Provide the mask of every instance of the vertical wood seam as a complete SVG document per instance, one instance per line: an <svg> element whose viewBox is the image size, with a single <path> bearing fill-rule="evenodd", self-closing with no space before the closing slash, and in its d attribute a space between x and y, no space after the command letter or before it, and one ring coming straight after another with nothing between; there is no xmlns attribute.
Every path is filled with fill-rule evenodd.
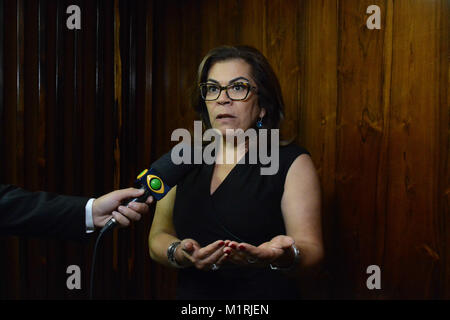
<svg viewBox="0 0 450 320"><path fill-rule="evenodd" d="M386 123L383 132L382 148L386 148L385 158L380 167L384 166L387 172L385 172L386 180L384 186L384 206L382 211L384 211L383 242L383 248L381 260L381 264L384 265L387 244L386 239L388 224L387 225L388 217L387 212L389 195L390 177L389 167L388 165L390 157L390 128L391 120L390 122L391 115L390 111L392 98L392 68L394 44L393 40L394 28L394 2L391 0L387 0L387 4L385 12L385 28L386 28L384 40L383 61L383 95L382 99L383 103L383 112ZM379 189L377 188L377 195L374 199L378 199ZM382 174L379 171L377 181ZM377 170L381 170L379 165ZM389 48L387 45L389 42Z"/></svg>

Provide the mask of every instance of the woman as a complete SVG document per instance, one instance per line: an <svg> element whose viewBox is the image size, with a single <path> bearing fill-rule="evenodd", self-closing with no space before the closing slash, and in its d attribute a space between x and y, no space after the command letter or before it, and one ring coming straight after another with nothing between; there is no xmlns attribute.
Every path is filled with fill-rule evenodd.
<svg viewBox="0 0 450 320"><path fill-rule="evenodd" d="M274 175L260 175L261 163L249 164L247 151L241 159L234 158L233 163L202 165L192 171L158 203L149 237L149 249L151 258L164 265L179 268L177 294L178 299L298 299L298 291L290 276L298 278L319 264L323 256L320 208L320 187L314 166L308 152L303 148L290 144L279 149L279 171ZM283 114L283 102L280 85L268 62L260 52L250 47L240 46L236 47L219 47L209 52L200 65L198 73L198 89L195 95L194 107L201 117L205 127L219 130L223 136L221 152L225 155L236 151L238 147L234 139L225 139L228 129L277 129Z"/></svg>

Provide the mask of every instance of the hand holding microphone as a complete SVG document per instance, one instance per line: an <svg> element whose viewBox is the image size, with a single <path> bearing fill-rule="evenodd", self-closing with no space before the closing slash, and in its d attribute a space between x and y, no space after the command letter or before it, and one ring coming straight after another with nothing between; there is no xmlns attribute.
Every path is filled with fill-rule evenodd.
<svg viewBox="0 0 450 320"><path fill-rule="evenodd" d="M165 196L171 188L175 186L194 166L193 161L193 153L190 145L182 144L183 148L180 149L181 144L175 146L181 150L181 156L186 149L191 162L176 164L172 161L172 149L152 164L150 169L146 169L139 174L136 179L135 184L138 189L144 190L142 194L137 194L130 199L122 202L122 206L119 207L119 212L123 213L128 211L129 208L137 205L142 202L146 201L150 196L155 200L159 200ZM100 232L102 233L115 227L119 221L116 218L113 212L113 217L106 223ZM116 216L120 218L116 211Z"/></svg>
<svg viewBox="0 0 450 320"><path fill-rule="evenodd" d="M118 224L129 226L128 218L132 220L140 220L140 215L133 211L148 210L147 204L151 204L155 200L159 200L167 194L171 188L175 186L194 166L193 161L193 153L190 146L183 143L176 146L181 147L180 155L186 155L191 161L188 163L175 164L172 160L172 150L165 154L152 164L151 168L143 171L139 174L135 182L137 189L132 188L115 191L94 201L93 206L94 225L99 226L104 225L97 238L94 248L91 270L91 281L90 299L93 299L93 288L95 269L95 263L97 248L103 234L107 231L113 228ZM112 212L112 219L110 214L105 214L105 212ZM115 211L116 207L119 212ZM185 150L188 153L184 154Z"/></svg>
<svg viewBox="0 0 450 320"><path fill-rule="evenodd" d="M130 225L130 221L138 221L141 219L141 215L149 213L149 206L154 200L152 196L146 196L145 190L132 188L125 189L114 191L94 200L92 207L92 213L93 223L95 227L104 227L107 222L112 218L120 225L126 227ZM122 205L123 201L130 199L139 199L142 201L129 203L128 208L126 205Z"/></svg>

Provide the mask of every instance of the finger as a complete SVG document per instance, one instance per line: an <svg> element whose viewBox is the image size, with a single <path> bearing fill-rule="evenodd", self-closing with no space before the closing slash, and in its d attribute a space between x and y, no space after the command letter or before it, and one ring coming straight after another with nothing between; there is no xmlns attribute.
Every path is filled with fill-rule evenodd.
<svg viewBox="0 0 450 320"><path fill-rule="evenodd" d="M222 240L218 240L213 243L205 247L200 249L199 252L198 257L199 259L203 259L207 257L217 250L221 248L224 244L224 241Z"/></svg>
<svg viewBox="0 0 450 320"><path fill-rule="evenodd" d="M181 249L185 252L190 253L195 251L199 249L199 245L195 240L189 239L184 239L181 244Z"/></svg>
<svg viewBox="0 0 450 320"><path fill-rule="evenodd" d="M241 250L239 250L239 247L234 243L223 249L224 255L226 259L233 263L237 264L242 265L246 264L247 258L247 253ZM236 249L232 249L232 247L236 247Z"/></svg>
<svg viewBox="0 0 450 320"><path fill-rule="evenodd" d="M271 244L276 248L286 248L292 246L295 242L293 238L292 237L283 235L284 236L278 236L273 239L272 238Z"/></svg>
<svg viewBox="0 0 450 320"><path fill-rule="evenodd" d="M251 252L251 251L255 252L255 250L251 250L253 246L245 243L240 243L237 248L238 252L242 254L249 263L254 263L254 261L258 260Z"/></svg>
<svg viewBox="0 0 450 320"><path fill-rule="evenodd" d="M236 251L229 247L224 247L223 250L223 256L228 260L231 262L239 261L241 260L239 257L239 252Z"/></svg>
<svg viewBox="0 0 450 320"><path fill-rule="evenodd" d="M228 247L231 247L233 249L237 249L238 245L238 243L234 241L231 241L228 243Z"/></svg>
<svg viewBox="0 0 450 320"><path fill-rule="evenodd" d="M196 260L193 256L193 253L197 250L198 244L195 240L189 239L183 239L180 245L181 252L183 256L193 264L195 264Z"/></svg>
<svg viewBox="0 0 450 320"><path fill-rule="evenodd" d="M246 256L240 252L236 251L232 251L232 253L226 256L227 261L239 265L244 265L248 264L247 261Z"/></svg>
<svg viewBox="0 0 450 320"><path fill-rule="evenodd" d="M219 262L218 262L224 255L223 251L219 249L214 252L206 258L202 260L202 263L208 266L209 266L213 264L219 264Z"/></svg>
<svg viewBox="0 0 450 320"><path fill-rule="evenodd" d="M232 254L234 250L231 248L227 246L226 245L223 249L223 253L227 255L231 255Z"/></svg>
<svg viewBox="0 0 450 320"><path fill-rule="evenodd" d="M280 242L281 242L282 249L283 248L287 248L293 245L295 242L293 238L288 236L286 236L282 238Z"/></svg>
<svg viewBox="0 0 450 320"><path fill-rule="evenodd" d="M143 189L139 189L130 187L130 188L119 190L120 191L123 198L129 198L134 197L132 198L138 197L144 194L145 190Z"/></svg>
<svg viewBox="0 0 450 320"><path fill-rule="evenodd" d="M153 195L152 197L151 195L146 199L145 203L148 205L152 204L154 201Z"/></svg>
<svg viewBox="0 0 450 320"><path fill-rule="evenodd" d="M229 256L228 255L223 253L218 259L215 263L217 265L222 265L226 263L229 260Z"/></svg>
<svg viewBox="0 0 450 320"><path fill-rule="evenodd" d="M191 239L187 240L183 240L181 250L184 256L187 259L194 265L198 268L202 269L205 267L198 258L198 252L200 249L200 245L194 240Z"/></svg>
<svg viewBox="0 0 450 320"><path fill-rule="evenodd" d="M119 206L118 209L119 213L120 213L125 216L129 219L133 221L138 221L141 219L141 215L133 210L124 206Z"/></svg>
<svg viewBox="0 0 450 320"><path fill-rule="evenodd" d="M195 264L196 260L193 256L186 251L184 250L182 250L182 252L183 256L187 259L192 263Z"/></svg>
<svg viewBox="0 0 450 320"><path fill-rule="evenodd" d="M182 249L182 250L186 252L190 252L194 251L194 246L192 242L187 242L183 244Z"/></svg>
<svg viewBox="0 0 450 320"><path fill-rule="evenodd" d="M291 246L295 244L295 239L291 237L288 237L288 241L287 246Z"/></svg>
<svg viewBox="0 0 450 320"><path fill-rule="evenodd" d="M124 227L128 227L130 225L130 221L124 216L118 212L117 211L113 211L112 214L113 217L117 222L120 226Z"/></svg>
<svg viewBox="0 0 450 320"><path fill-rule="evenodd" d="M259 253L260 250L256 247L247 243L242 243L238 244L238 249L239 251L244 252L248 255L254 256L257 257Z"/></svg>
<svg viewBox="0 0 450 320"><path fill-rule="evenodd" d="M251 266L260 266L264 265L272 260L281 253L283 253L283 249L278 249L262 245L263 246L256 247L246 243L241 243L238 247L239 251L246 254L245 259L247 264Z"/></svg>
<svg viewBox="0 0 450 320"><path fill-rule="evenodd" d="M131 208L131 209L140 214L145 214L149 212L149 208L147 204L144 203L132 202L128 204L127 207Z"/></svg>
<svg viewBox="0 0 450 320"><path fill-rule="evenodd" d="M200 259L204 259L208 257L217 251L222 251L222 247L224 246L224 241L222 240L218 240L213 243L205 247L199 249L197 257Z"/></svg>

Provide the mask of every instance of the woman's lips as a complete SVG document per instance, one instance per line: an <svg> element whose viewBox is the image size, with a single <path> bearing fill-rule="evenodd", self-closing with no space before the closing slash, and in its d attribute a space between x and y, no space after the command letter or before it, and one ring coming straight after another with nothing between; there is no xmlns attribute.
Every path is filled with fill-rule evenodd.
<svg viewBox="0 0 450 320"><path fill-rule="evenodd" d="M230 114L220 114L216 116L216 120L232 119L236 117Z"/></svg>

